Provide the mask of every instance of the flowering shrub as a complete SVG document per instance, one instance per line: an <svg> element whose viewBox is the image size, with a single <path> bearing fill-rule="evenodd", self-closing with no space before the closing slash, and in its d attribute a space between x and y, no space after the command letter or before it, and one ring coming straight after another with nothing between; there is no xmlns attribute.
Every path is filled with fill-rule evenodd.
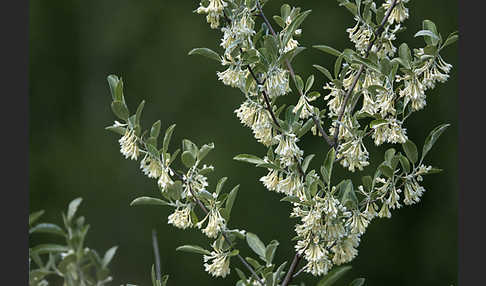
<svg viewBox="0 0 486 286"><path fill-rule="evenodd" d="M314 87L314 74L304 80L292 67L292 62L304 49L297 40L303 35L302 25L311 12L284 3L279 14L268 19L262 7L268 1L250 0L202 0L194 12L205 16L210 28L221 31L221 53L205 48L194 48L188 55L201 55L221 63L222 69L215 74L223 84L239 89L243 95L243 103L233 112L243 125L251 129L254 138L266 148L264 155L238 154L233 159L266 169L267 173L259 179L265 188L282 196L281 200L292 205L290 217L295 219L295 252L292 261L277 262L273 259L280 242L273 240L264 244L256 234L230 225L231 212L240 186L226 188L227 177L220 178L216 186L209 186L207 177L215 168L204 163L205 156L216 147L211 143L199 145L185 138L180 149L174 149L170 143L176 124L169 126L163 131L161 120L144 129L141 124L144 100L132 114L125 100L122 79L113 74L107 77L112 98L111 108L118 120L106 129L119 134L120 153L127 159L137 161L143 174L154 180L160 192L158 197L138 197L130 205L159 205L174 208L167 220L170 225L182 229L197 228L211 241L206 246L182 245L176 250L200 254L204 270L214 277L225 278L233 269L238 275L237 285L287 285L302 272L322 278L320 285L329 285L351 267L343 265L356 258L361 238L372 220L378 218L391 218L393 211L419 202L425 191L421 184L423 176L441 171L426 163L425 157L449 124L438 125L428 135L419 154L417 145L407 137L406 120L415 112L426 108L426 92L448 79L452 66L441 57L440 52L458 39L457 32L443 38L433 21L423 20L423 28L414 35L424 39L424 47L410 49L407 43L396 44L397 38L409 16L408 0L387 0L380 3L370 0L338 0L354 17L356 24L346 30L352 47L339 51L327 45L313 45L315 49L336 56L332 71L319 65L312 66L329 81L322 87L327 92L322 96ZM309 136L320 136L328 151L316 155L323 163L316 170L309 167L316 156L300 148L299 143ZM384 161L374 170L369 170L370 156L368 149L371 144L382 147L385 143L395 145L382 151ZM366 172L359 183L348 178L336 180L333 170L339 166L350 172ZM254 253L254 257L240 255L238 244L245 241ZM295 105L280 104L278 100L286 96L295 96ZM364 279L359 277L351 285L363 285ZM154 286L161 281L153 279Z"/></svg>

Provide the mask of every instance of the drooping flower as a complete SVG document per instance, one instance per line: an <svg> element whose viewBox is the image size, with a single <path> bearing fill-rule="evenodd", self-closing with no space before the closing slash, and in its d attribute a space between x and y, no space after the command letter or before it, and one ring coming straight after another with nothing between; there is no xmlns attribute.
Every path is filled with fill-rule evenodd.
<svg viewBox="0 0 486 286"><path fill-rule="evenodd" d="M253 124L255 120L255 115L257 114L258 108L258 107L254 102L247 100L241 104L239 108L234 111L240 120L242 124L248 127L252 127Z"/></svg>
<svg viewBox="0 0 486 286"><path fill-rule="evenodd" d="M159 160L153 158L149 155L147 155L141 160L140 165L141 170L142 168L142 172L150 178L159 178L161 174L162 170Z"/></svg>
<svg viewBox="0 0 486 286"><path fill-rule="evenodd" d="M290 133L285 135L281 134L274 137L278 143L278 145L275 151L280 157L282 162L287 166L291 165L295 160L300 161L303 155L303 151L299 149L296 143L298 139L295 134Z"/></svg>
<svg viewBox="0 0 486 286"><path fill-rule="evenodd" d="M125 157L127 159L129 158L136 161L139 155L139 148L137 144L137 140L134 129L127 128L125 134L119 139L120 147L121 147L120 151Z"/></svg>
<svg viewBox="0 0 486 286"><path fill-rule="evenodd" d="M230 252L225 252L217 248L213 244L213 251L208 255L204 255L203 257L205 270L213 276L218 277L224 277L230 273Z"/></svg>
<svg viewBox="0 0 486 286"><path fill-rule="evenodd" d="M412 109L415 111L422 109L426 104L426 100L425 90L423 85L417 78L416 74L412 75L408 75L404 77L397 77L397 83L404 79L404 88L399 91L400 97L405 97L405 103L411 102Z"/></svg>
<svg viewBox="0 0 486 286"><path fill-rule="evenodd" d="M260 178L260 180L268 190L273 191L275 191L280 182L281 178L279 175L278 170L272 169L270 169L268 174Z"/></svg>
<svg viewBox="0 0 486 286"><path fill-rule="evenodd" d="M242 70L239 66L235 65L231 65L229 68L222 72L217 72L218 79L220 80L226 85L233 87L240 88L244 83L246 76L248 72L246 70Z"/></svg>
<svg viewBox="0 0 486 286"><path fill-rule="evenodd" d="M334 264L338 265L349 262L355 258L358 252L356 248L359 245L360 239L359 235L351 235L346 238L341 240L334 245L331 249L334 255L332 260Z"/></svg>
<svg viewBox="0 0 486 286"><path fill-rule="evenodd" d="M406 142L407 138L406 133L406 129L402 127L402 123L395 118L388 118L385 123L378 124L372 127L374 130L372 137L374 140L375 145L379 146L385 142L396 144L397 143L401 144Z"/></svg>
<svg viewBox="0 0 486 286"><path fill-rule="evenodd" d="M264 84L264 89L268 96L272 99L286 94L290 91L289 80L289 73L285 70L284 70L279 67L274 67L269 70L266 78Z"/></svg>
<svg viewBox="0 0 486 286"><path fill-rule="evenodd" d="M224 16L223 11L224 7L226 7L227 3L222 0L209 0L209 5L206 7L201 4L203 3L201 3L199 8L195 11L199 14L207 14L206 19L212 29L214 29L218 28L219 24L219 18L223 16Z"/></svg>
<svg viewBox="0 0 486 286"><path fill-rule="evenodd" d="M192 226L193 224L192 225L191 214L190 216L191 209L190 205L187 205L181 208L177 208L172 214L168 216L168 223L173 225L178 228L183 229L185 229Z"/></svg>
<svg viewBox="0 0 486 286"><path fill-rule="evenodd" d="M371 28L366 24L364 23L360 25L361 22L359 18L356 18L357 23L356 24L353 28L349 28L345 31L348 32L350 40L355 44L356 50L364 54L370 42L373 32Z"/></svg>
<svg viewBox="0 0 486 286"><path fill-rule="evenodd" d="M199 228L201 228L205 221L208 220L206 227L202 231L204 234L210 238L216 238L218 234L222 229L225 222L224 218L222 217L217 208L212 208L203 220L197 223L196 226Z"/></svg>
<svg viewBox="0 0 486 286"><path fill-rule="evenodd" d="M160 176L157 182L161 189L165 190L165 189L175 183L173 181L170 176L171 175L173 175L171 170L168 168L161 168Z"/></svg>
<svg viewBox="0 0 486 286"><path fill-rule="evenodd" d="M388 17L388 22L390 25L394 23L400 23L407 19L409 16L408 8L405 7L404 3L406 3L410 1L408 0L397 0L398 2L391 12L389 18ZM386 11L390 8L393 1L391 0L386 0L386 2L382 4Z"/></svg>
<svg viewBox="0 0 486 286"><path fill-rule="evenodd" d="M369 165L368 158L369 158L369 154L364 145L362 141L362 137L359 136L351 140L346 141L338 146L338 152L336 158L338 159L343 158L340 163L341 163L343 167L348 168L349 171L354 172L356 168L363 171L363 167Z"/></svg>
<svg viewBox="0 0 486 286"><path fill-rule="evenodd" d="M369 222L367 215L358 211L353 211L353 215L347 220L346 224L350 229L351 233L361 235L365 232Z"/></svg>
<svg viewBox="0 0 486 286"><path fill-rule="evenodd" d="M309 104L309 98L308 100L306 96L301 96L296 106L294 107L293 112L296 113L300 109L302 109L299 117L302 119L306 119L311 116L312 116L313 112L313 106Z"/></svg>

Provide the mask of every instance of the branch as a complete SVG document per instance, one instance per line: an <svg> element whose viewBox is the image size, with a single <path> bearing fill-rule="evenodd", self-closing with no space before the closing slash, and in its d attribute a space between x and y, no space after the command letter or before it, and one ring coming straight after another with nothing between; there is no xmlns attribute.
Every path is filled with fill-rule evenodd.
<svg viewBox="0 0 486 286"><path fill-rule="evenodd" d="M391 5L387 11L380 25L377 29L375 33L375 37L369 44L366 50L365 57L368 57L372 47L384 28L385 25L392 11L397 4L397 0L393 0ZM365 65L361 64L360 68L353 81L351 86L348 90L345 96L343 104L339 112L337 121L340 122L344 114L345 108L352 92L356 86L357 82L358 82L359 78L364 70L364 66ZM338 124L335 131L333 138L334 146L336 152L339 145L338 138L339 133L340 125Z"/></svg>
<svg viewBox="0 0 486 286"><path fill-rule="evenodd" d="M281 285L282 286L286 286L290 283L292 278L294 277L293 275L302 256L298 253L296 253L296 255L294 257L288 272L287 273L284 280Z"/></svg>
<svg viewBox="0 0 486 286"><path fill-rule="evenodd" d="M158 281L161 281L161 272L160 261L160 257L157 239L157 234L155 229L153 229L152 232L152 238L155 261L156 275Z"/></svg>
<svg viewBox="0 0 486 286"><path fill-rule="evenodd" d="M322 136L328 145L332 146L333 144L332 140L330 138L326 133L322 127L317 117L314 113L312 113L312 117L314 122ZM259 0L256 1L259 11L259 16L262 17L265 23L274 37L277 37L277 35L271 24L267 18L266 17L264 13L260 3ZM296 84L295 73L288 59L287 60L286 58L285 63L293 81L295 85ZM301 97L304 96L299 89L298 92Z"/></svg>

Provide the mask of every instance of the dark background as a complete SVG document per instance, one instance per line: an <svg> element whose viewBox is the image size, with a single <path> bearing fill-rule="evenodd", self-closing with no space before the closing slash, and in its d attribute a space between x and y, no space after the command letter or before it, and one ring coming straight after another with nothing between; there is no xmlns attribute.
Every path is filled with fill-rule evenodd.
<svg viewBox="0 0 486 286"><path fill-rule="evenodd" d="M174 251L181 244L197 244L208 247L208 240L197 230L182 231L166 224L170 209L161 207L129 207L130 200L142 195L157 195L155 182L141 174L137 163L123 159L119 153L118 136L103 129L115 120L109 108L110 98L106 76L112 73L123 76L128 104L133 111L142 99L146 100L143 123L147 126L160 118L164 129L177 122L172 149L176 148L182 138L189 138L199 145L214 141L216 148L207 158L216 168L209 181L213 186L218 177L229 176L226 188L241 184L230 226L257 233L266 244L274 238L281 242L275 261L290 260L293 255L294 220L289 218L290 205L279 202L280 196L267 191L257 179L267 172L230 159L238 153L264 154L265 148L254 140L249 129L242 126L233 112L244 99L239 91L225 86L217 80L216 72L224 69L216 63L200 57L189 57L186 52L195 47L208 47L219 51L220 32L209 29L203 16L191 12L198 7L198 1L136 1L132 0L76 1L35 1L30 1L29 46L29 211L46 209L45 221L62 223L60 214L71 200L80 196L84 199L80 211L92 226L86 244L102 253L114 244L120 247L111 267L115 285L128 282L149 285L153 253L151 245L151 228L157 228L162 259L162 272L170 274L170 285L233 285L238 278L234 270L226 279L212 279L204 270L201 256ZM425 177L424 186L427 190L420 204L394 211L392 219L375 219L362 238L358 257L352 262L353 270L341 282L348 282L354 277L366 277L369 285L457 285L457 194L457 100L458 57L456 44L442 52L445 60L454 65L449 81L428 92L427 107L408 119L407 134L420 148L428 132L440 123L447 122L452 124L428 156L427 163L445 170L441 173ZM314 10L303 24L303 37L298 41L304 46L326 44L341 50L351 46L345 29L354 25L352 15L334 1L272 1L264 8L268 16L277 14L282 3ZM396 46L404 40L412 47L423 47L422 38L412 38L424 19L434 20L443 37L457 29L457 1L411 1L409 5L411 17L406 21L407 30L399 36ZM323 76L310 67L312 63L332 68L334 58L309 48L297 57L294 69L305 78L312 73L316 75L315 89L324 84ZM311 167L316 167L323 159L328 147L319 138L307 136L302 146L306 152L317 154ZM369 143L373 165L353 177L370 174L382 158ZM316 279L306 273L298 278L314 286ZM37 243L49 238L37 235L30 243ZM249 250L241 243L242 255L250 254ZM286 102L298 101L290 95ZM233 265L242 268L235 259ZM340 176L345 174L339 166Z"/></svg>

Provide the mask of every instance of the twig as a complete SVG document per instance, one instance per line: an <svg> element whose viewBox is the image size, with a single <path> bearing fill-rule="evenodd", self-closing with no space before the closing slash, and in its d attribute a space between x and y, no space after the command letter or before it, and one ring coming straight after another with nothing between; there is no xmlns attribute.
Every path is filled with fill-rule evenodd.
<svg viewBox="0 0 486 286"><path fill-rule="evenodd" d="M157 234L155 229L152 229L152 238L155 261L156 275L158 281L161 281L161 275L160 256L159 251L157 238Z"/></svg>
<svg viewBox="0 0 486 286"><path fill-rule="evenodd" d="M340 122L342 119L348 101L361 75L364 70L364 66L365 65L361 64L360 68L353 81L351 86L348 90L345 96L343 104L339 112L337 121ZM391 5L387 11L380 25L376 30L374 39L370 42L366 50L365 57L368 57L369 53L371 49L378 37L381 33L389 17L397 2L397 0L393 0ZM335 130L334 137L333 135L334 147L336 151L339 145L338 138L340 126L339 123Z"/></svg>
<svg viewBox="0 0 486 286"><path fill-rule="evenodd" d="M312 117L314 122L322 136L328 145L332 146L333 144L332 140L330 138L326 133L322 127L317 117L314 113L312 113ZM259 16L263 19L265 23L268 27L271 33L274 37L278 37L270 22L269 21L266 17L260 4L258 0L257 2L257 6L259 10ZM296 83L296 79L294 70L288 59L285 59L285 63L288 70L294 83L295 85ZM300 92L302 91L298 90L299 96L305 96Z"/></svg>
<svg viewBox="0 0 486 286"><path fill-rule="evenodd" d="M286 275L284 280L281 285L282 286L287 286L291 281L293 277L293 274L302 256L298 253L296 253L290 266L289 270Z"/></svg>

